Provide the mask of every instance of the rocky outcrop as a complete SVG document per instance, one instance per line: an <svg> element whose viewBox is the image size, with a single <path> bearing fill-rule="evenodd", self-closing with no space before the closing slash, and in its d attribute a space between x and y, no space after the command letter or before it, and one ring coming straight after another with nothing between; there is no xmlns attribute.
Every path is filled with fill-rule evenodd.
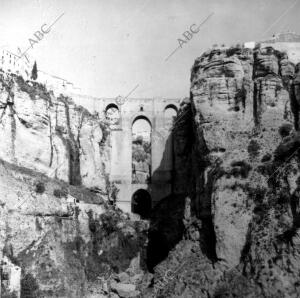
<svg viewBox="0 0 300 298"><path fill-rule="evenodd" d="M41 85L31 82L27 83L17 76L2 76L1 119L2 123L0 153L7 162L0 163L0 216L0 251L11 268L17 271L21 268L21 295L33 297L154 297L292 297L299 297L300 251L299 233L300 221L299 197L300 191L300 178L299 149L300 143L299 120L300 93L299 64L294 67L285 54L270 47L258 48L252 50L240 48L214 49L197 58L192 69L190 97L183 100L172 132L174 143L174 170L172 194L157 204L150 217L149 244L146 237L149 222L139 221L132 222L121 212L105 202L103 197L79 185L109 189L105 173L107 156L104 128L96 117L63 96L56 98ZM147 173L143 163L148 164L148 152L140 143L133 147L133 156L140 165L140 172ZM36 171L16 166L21 164ZM5 289L12 290L11 282ZM49 179L51 175L62 180Z"/></svg>
<svg viewBox="0 0 300 298"><path fill-rule="evenodd" d="M20 76L0 72L0 135L1 139L0 146L0 265L2 270L0 292L0 297L138 297L143 289L149 285L151 278L146 272L147 221L131 221L128 216L115 207L116 187L109 182L110 148L110 137L108 127L97 115L92 115L83 107L75 105L71 98L61 95L57 97L42 85L32 81L25 82Z"/></svg>
<svg viewBox="0 0 300 298"><path fill-rule="evenodd" d="M0 247L2 266L6 272L11 272L4 265L3 260L15 271L21 273L19 283L9 273L2 282L2 297L15 297L12 293L8 296L10 290L20 289L21 297L109 297L137 297L145 280L145 252L147 223L142 221L130 221L125 214L111 206L99 195L83 187L73 186L58 180L50 179L46 176L34 171L1 161L0 166L0 200L1 228Z"/></svg>
<svg viewBox="0 0 300 298"><path fill-rule="evenodd" d="M175 143L175 161L176 173L181 179L175 179L175 192L185 196L187 202L191 197L189 212L182 211L182 220L184 224L183 239L169 252L168 257L154 268L154 292L165 297L298 297L300 293L298 277L300 265L298 258L300 247L298 239L299 217L299 195L298 191L300 178L299 155L298 93L299 67L289 62L285 54L268 47L251 50L238 48L212 50L205 53L195 61L191 76L191 94L189 100L185 100L174 127ZM176 216L179 204L174 201L176 206L165 203L169 208L169 217Z"/></svg>
<svg viewBox="0 0 300 298"><path fill-rule="evenodd" d="M71 98L61 96L57 98L41 84L34 82L26 82L20 77L13 74L8 74L1 72L0 77L1 90L0 97L0 136L1 140L0 149L0 157L5 160L39 171L48 175L68 182L73 185L84 185L88 187L97 187L104 190L106 186L105 175L109 170L108 130L104 124L96 115L92 115L85 109L74 104Z"/></svg>
<svg viewBox="0 0 300 298"><path fill-rule="evenodd" d="M300 124L299 126L299 121L300 101L300 64L297 64L295 71L295 77L293 81L292 82L290 90L291 103L292 111L294 116L295 122L295 126L296 130L299 130Z"/></svg>

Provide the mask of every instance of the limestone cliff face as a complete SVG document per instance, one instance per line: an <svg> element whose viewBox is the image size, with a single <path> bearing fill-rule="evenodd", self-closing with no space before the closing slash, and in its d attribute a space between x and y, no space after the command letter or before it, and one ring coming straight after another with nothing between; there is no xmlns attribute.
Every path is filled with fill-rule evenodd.
<svg viewBox="0 0 300 298"><path fill-rule="evenodd" d="M230 49L216 49L205 53L195 61L191 76L191 98L185 101L177 119L175 130L176 192L187 197L184 209L181 216L185 227L184 238L169 254L167 259L155 268L156 289L160 294L170 297L294 297L300 296L299 279L300 270L299 211L300 166L299 161L299 65L295 66L287 59L286 55L271 48L257 48L253 50L234 48ZM165 278L165 273L169 269L169 278Z"/></svg>
<svg viewBox="0 0 300 298"><path fill-rule="evenodd" d="M141 282L144 275L143 263L147 224L143 222L132 222L120 211L107 204L103 198L83 187L73 186L58 180L50 179L46 176L34 171L1 161L0 166L0 212L1 216L0 225L0 257L3 266L5 259L21 269L21 280L19 284L21 288L21 297L107 297L111 295L123 297L136 297L140 294L137 287ZM20 297L13 295L13 291L5 287L6 276L2 274L2 297Z"/></svg>
<svg viewBox="0 0 300 298"><path fill-rule="evenodd" d="M216 255L231 266L238 265L244 245L249 224L252 218L254 205L249 199L249 188L254 189L268 188L268 177L256 169L263 165L262 158L271 155L282 140L279 130L282 125L292 126L293 122L289 110L289 92L283 88L283 79L281 73L292 76L293 72L288 72L281 62L282 54L270 48L265 49L256 49L252 54L247 50L241 50L237 52L220 51L211 55L209 62L196 60L193 70L199 68L192 79L191 96L191 105L194 112L195 129L198 135L204 137L198 141L203 148L203 142L207 148L207 153L205 157L206 164L204 169L200 172L201 182L196 181L206 194L199 192L198 197L200 216L211 216L216 236ZM242 54L243 62L247 56L248 66L243 68L239 58ZM217 69L211 65L221 60ZM211 89L216 90L212 93L208 93ZM248 75L252 73L252 79ZM207 201L203 200L205 196Z"/></svg>
<svg viewBox="0 0 300 298"><path fill-rule="evenodd" d="M88 187L96 187L105 189L105 173L109 171L108 135L105 125L96 117L83 108L74 104L71 99L61 96L56 98L51 91L46 90L44 86L34 82L25 82L21 77L0 72L0 84L1 88L0 97L0 119L1 123L0 136L1 140L0 147L0 158L41 172L53 177L66 181L73 185L84 185Z"/></svg>
<svg viewBox="0 0 300 298"><path fill-rule="evenodd" d="M129 217L106 200L111 196L112 185L108 182L110 142L107 126L98 116L90 114L87 110L74 104L71 98L62 96L56 97L42 85L34 82L26 82L19 76L0 72L0 249L1 271L0 297L7 297L134 297L139 297L141 289L149 284L150 280L145 269L145 248L147 244L147 221L131 221Z"/></svg>

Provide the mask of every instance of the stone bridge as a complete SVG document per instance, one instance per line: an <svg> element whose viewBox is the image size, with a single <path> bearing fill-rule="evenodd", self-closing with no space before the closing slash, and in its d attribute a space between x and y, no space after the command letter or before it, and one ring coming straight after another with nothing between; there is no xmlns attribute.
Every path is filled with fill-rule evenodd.
<svg viewBox="0 0 300 298"><path fill-rule="evenodd" d="M111 158L110 181L113 181L120 190L117 196L117 205L126 212L140 213L139 209L145 207L151 208L159 201L171 193L172 189L173 153L173 142L170 130L174 118L173 117L177 115L180 99L171 99L153 98L145 99L129 98L123 101L105 98L94 100L94 109L106 117L110 124L111 132ZM132 128L134 123L140 119L145 119L150 125L151 130L150 139L151 141L150 176L147 182L140 183L133 180L133 170L132 149L133 135ZM143 206L139 206L140 202Z"/></svg>

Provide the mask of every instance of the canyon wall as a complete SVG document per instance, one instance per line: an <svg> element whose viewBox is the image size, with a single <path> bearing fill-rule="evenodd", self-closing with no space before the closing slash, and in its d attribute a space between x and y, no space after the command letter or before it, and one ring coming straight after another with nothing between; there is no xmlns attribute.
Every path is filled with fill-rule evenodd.
<svg viewBox="0 0 300 298"><path fill-rule="evenodd" d="M169 206L169 217L178 217L178 205L176 197L180 195L181 212L180 216L184 226L182 233L183 240L173 244L167 258L155 267L155 291L164 297L298 297L300 293L299 283L300 265L299 259L300 245L298 233L299 223L299 189L300 185L299 152L299 64L295 67L288 59L287 55L270 47L264 48L257 47L253 50L242 48L218 49L210 50L195 60L191 73L191 83L190 98L184 100L175 124L175 194L169 198L176 206L164 203ZM173 234L179 233L173 230Z"/></svg>
<svg viewBox="0 0 300 298"><path fill-rule="evenodd" d="M96 114L91 114L84 108L75 104L72 99L61 95L57 97L43 85L32 81L24 81L22 77L0 71L0 256L1 264L0 287L0 296L5 298L32 297L138 297L142 288L150 284L150 278L146 272L145 258L147 241L147 221L133 221L113 204L113 194L116 190L109 180L110 164L110 136L108 125Z"/></svg>
<svg viewBox="0 0 300 298"><path fill-rule="evenodd" d="M1 297L109 297L137 297L143 278L147 278L143 261L147 242L147 222L130 221L127 215L107 203L106 199L84 187L73 186L60 180L52 179L38 172L2 161L0 161L0 225L1 229L0 238L0 257L3 271L1 278Z"/></svg>
<svg viewBox="0 0 300 298"><path fill-rule="evenodd" d="M299 155L300 67L290 62L286 54L269 47L252 49L226 48L210 50L197 59L192 67L190 97L183 100L173 129L174 151L173 192L156 205L151 216L147 243L148 222L132 220L107 202L110 140L106 125L95 115L76 105L67 97L56 97L42 85L34 82L25 82L21 77L0 72L0 160L0 255L6 271L9 266L16 278L21 270L19 289L21 297L139 297L204 297L298 297L300 293L299 276L300 272L299 211L300 179ZM10 293L15 283L2 281L2 290L13 297L14 293Z"/></svg>
<svg viewBox="0 0 300 298"><path fill-rule="evenodd" d="M34 82L25 82L21 76L0 72L0 86L1 90L0 97L0 136L1 140L0 147L0 158L9 162L36 170L49 176L64 180L73 185L84 185L88 187L96 187L105 191L106 185L106 175L109 171L109 135L107 127L96 115L92 115L84 108L73 103L72 99L64 96L55 97L52 91L47 90L44 85Z"/></svg>

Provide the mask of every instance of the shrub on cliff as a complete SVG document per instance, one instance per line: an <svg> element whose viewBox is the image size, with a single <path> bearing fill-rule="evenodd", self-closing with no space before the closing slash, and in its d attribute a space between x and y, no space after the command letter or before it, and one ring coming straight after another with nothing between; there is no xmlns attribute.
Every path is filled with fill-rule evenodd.
<svg viewBox="0 0 300 298"><path fill-rule="evenodd" d="M226 53L227 57L233 56L235 54L239 51L240 51L240 49L232 46L231 48L230 46L230 48L226 50Z"/></svg>
<svg viewBox="0 0 300 298"><path fill-rule="evenodd" d="M104 147L104 145L105 145L108 138L110 134L110 132L109 125L103 121L100 121L99 124L103 134L102 137L102 138L99 144L100 147Z"/></svg>
<svg viewBox="0 0 300 298"><path fill-rule="evenodd" d="M31 78L32 80L36 80L38 76L37 65L35 60L31 74Z"/></svg>
<svg viewBox="0 0 300 298"><path fill-rule="evenodd" d="M4 298L18 298L19 297L16 292L16 291L11 292L13 293L6 293L4 292L1 297ZM3 291L3 289L1 290Z"/></svg>
<svg viewBox="0 0 300 298"><path fill-rule="evenodd" d="M60 189L54 189L53 194L55 197L59 198L66 197L68 192L67 189L62 188Z"/></svg>
<svg viewBox="0 0 300 298"><path fill-rule="evenodd" d="M289 123L285 123L281 125L278 131L281 137L283 138L289 135L291 132L293 128L293 125Z"/></svg>
<svg viewBox="0 0 300 298"><path fill-rule="evenodd" d="M40 182L37 183L35 187L35 189L36 193L37 193L41 194L45 192L45 187L44 183L40 181Z"/></svg>
<svg viewBox="0 0 300 298"><path fill-rule="evenodd" d="M275 160L279 161L283 161L288 158L289 158L296 153L297 150L299 153L300 141L300 133L296 133L296 134L291 136L285 137L283 141L276 149L274 153Z"/></svg>
<svg viewBox="0 0 300 298"><path fill-rule="evenodd" d="M249 144L247 149L249 154L250 158L254 158L258 156L259 154L260 148L259 143L255 140L251 140Z"/></svg>
<svg viewBox="0 0 300 298"><path fill-rule="evenodd" d="M27 273L21 280L21 297L25 297L36 298L40 297L38 291L39 293L39 287L37 282L33 275L29 273Z"/></svg>
<svg viewBox="0 0 300 298"><path fill-rule="evenodd" d="M41 84L37 82L32 82L24 81L23 77L19 76L17 76L16 79L16 81L21 91L24 92L28 93L28 94L32 100L35 100L37 96L47 101L51 102L51 91L48 91L45 85Z"/></svg>
<svg viewBox="0 0 300 298"><path fill-rule="evenodd" d="M117 225L117 224L119 220L119 217L115 215L116 214L112 212L108 212L100 215L100 222L103 229L108 235L118 230Z"/></svg>
<svg viewBox="0 0 300 298"><path fill-rule="evenodd" d="M235 161L231 163L231 166L234 168L231 170L231 174L236 177L237 175L241 175L242 178L247 178L248 176L248 174L251 169L251 167L247 162L243 161Z"/></svg>

